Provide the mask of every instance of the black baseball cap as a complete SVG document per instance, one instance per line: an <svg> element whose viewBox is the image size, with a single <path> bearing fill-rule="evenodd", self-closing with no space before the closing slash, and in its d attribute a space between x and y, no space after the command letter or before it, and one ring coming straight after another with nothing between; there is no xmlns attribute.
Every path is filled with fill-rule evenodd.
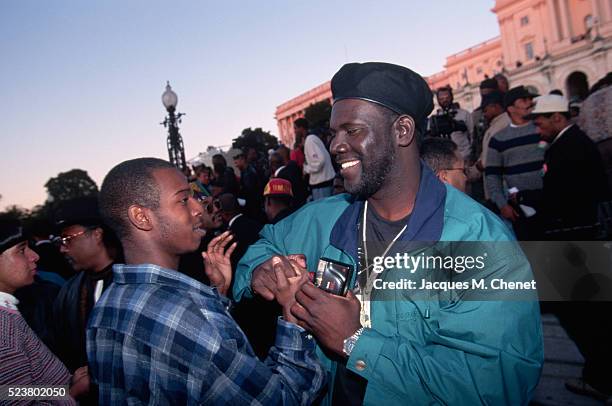
<svg viewBox="0 0 612 406"><path fill-rule="evenodd" d="M81 197L79 198L71 199L61 204L54 214L54 222L53 222L57 232L59 232L63 229L73 225L80 225L86 227L92 227L101 226L103 223L102 219L99 213L98 200L96 197Z"/></svg>
<svg viewBox="0 0 612 406"><path fill-rule="evenodd" d="M504 108L507 108L512 105L516 100L524 98L534 98L538 96L538 94L532 93L525 87L521 85L513 88L509 89L504 98Z"/></svg>

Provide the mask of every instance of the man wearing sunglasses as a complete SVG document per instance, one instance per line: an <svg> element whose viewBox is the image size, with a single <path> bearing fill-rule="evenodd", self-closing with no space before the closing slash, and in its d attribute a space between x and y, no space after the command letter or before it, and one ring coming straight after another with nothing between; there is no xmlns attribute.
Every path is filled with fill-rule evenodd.
<svg viewBox="0 0 612 406"><path fill-rule="evenodd" d="M457 146L452 140L443 138L432 137L424 140L420 148L421 157L441 181L450 185L465 193L467 177L466 173L465 162L458 152Z"/></svg>
<svg viewBox="0 0 612 406"><path fill-rule="evenodd" d="M55 214L55 222L59 235L55 240L63 254L77 273L63 286L56 299L53 308L53 328L52 349L71 372L87 364L85 341L85 332L90 313L95 303L112 281L112 266L119 258L121 254L120 244L110 229L104 226L98 212L97 198L79 198L64 203ZM97 398L94 392L93 399Z"/></svg>

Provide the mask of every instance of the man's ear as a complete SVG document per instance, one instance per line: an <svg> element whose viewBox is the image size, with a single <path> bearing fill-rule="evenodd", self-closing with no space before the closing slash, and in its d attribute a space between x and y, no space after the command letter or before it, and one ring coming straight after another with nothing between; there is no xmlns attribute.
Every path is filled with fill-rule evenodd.
<svg viewBox="0 0 612 406"><path fill-rule="evenodd" d="M103 234L104 232L102 228L100 227L96 227L92 232L97 243L98 242L102 242L103 238Z"/></svg>
<svg viewBox="0 0 612 406"><path fill-rule="evenodd" d="M407 147L411 145L415 140L417 132L416 131L416 126L413 118L407 115L402 115L396 120L395 124L397 135L397 142L399 147Z"/></svg>
<svg viewBox="0 0 612 406"><path fill-rule="evenodd" d="M153 226L151 214L151 211L148 209L138 205L133 205L128 208L128 217L130 221L134 226L140 230L147 231L152 230Z"/></svg>
<svg viewBox="0 0 612 406"><path fill-rule="evenodd" d="M441 170L436 173L436 174L440 181L444 183L449 183L447 177L447 173L449 173L445 170Z"/></svg>

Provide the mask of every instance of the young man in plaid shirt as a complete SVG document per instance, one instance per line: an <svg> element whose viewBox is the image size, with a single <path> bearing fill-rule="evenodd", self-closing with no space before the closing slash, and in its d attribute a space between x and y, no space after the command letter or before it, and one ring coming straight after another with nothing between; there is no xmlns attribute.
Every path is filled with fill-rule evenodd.
<svg viewBox="0 0 612 406"><path fill-rule="evenodd" d="M277 276L283 287L279 302L283 307L283 319L279 319L275 344L264 363L257 359L247 339L228 312L229 300L223 296L231 283L231 269L229 259L235 245L225 249L232 238L227 232L212 240L204 257L207 275L215 287L209 287L176 272L180 255L196 250L204 233L201 227L202 206L192 197L190 188L184 176L166 161L152 158L142 158L121 163L111 170L104 180L100 194L101 215L117 233L124 247L126 265L115 265L113 282L97 303L91 317L87 332L87 346L91 375L99 386L100 404L144 403L149 404L311 404L324 382L324 373L315 355L315 341L297 325L289 310L294 301L295 292L306 280L306 274L287 280L279 265Z"/></svg>

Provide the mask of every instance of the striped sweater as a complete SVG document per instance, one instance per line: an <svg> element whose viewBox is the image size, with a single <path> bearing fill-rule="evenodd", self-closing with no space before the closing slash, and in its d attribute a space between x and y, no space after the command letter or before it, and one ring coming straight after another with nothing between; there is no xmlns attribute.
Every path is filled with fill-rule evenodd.
<svg viewBox="0 0 612 406"><path fill-rule="evenodd" d="M488 196L500 209L507 204L507 190L515 186L519 191L541 189L543 185L542 172L544 161L544 149L537 147L540 139L534 124L530 123L519 127L511 125L501 130L492 137L488 146L486 166L485 171Z"/></svg>
<svg viewBox="0 0 612 406"><path fill-rule="evenodd" d="M61 386L70 384L71 376L69 372L59 359L44 345L30 328L19 312L0 305L0 385L38 385ZM53 404L76 404L69 398L64 401L54 401Z"/></svg>

